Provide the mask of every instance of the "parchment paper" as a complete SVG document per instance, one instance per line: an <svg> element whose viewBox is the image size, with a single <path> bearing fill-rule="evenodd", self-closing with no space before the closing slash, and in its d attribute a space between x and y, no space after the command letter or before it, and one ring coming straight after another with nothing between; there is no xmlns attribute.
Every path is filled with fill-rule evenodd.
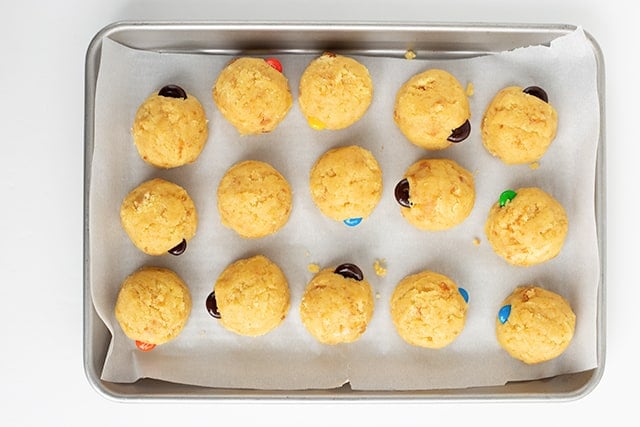
<svg viewBox="0 0 640 427"><path fill-rule="evenodd" d="M90 282L94 307L113 335L102 373L102 380L128 383L146 377L193 385L263 389L290 389L331 388L350 382L352 389L435 389L495 385L592 369L597 366L596 324L599 265L594 208L594 182L599 129L599 115L595 56L581 29L546 46L535 46L478 58L435 61L356 57L369 68L374 82L374 101L363 119L346 130L316 132L307 125L296 102L284 122L271 134L241 137L222 117L211 99L211 89L219 72L232 57L223 55L158 53L131 49L107 39L103 42L95 105L95 148L92 159L90 197ZM504 189L538 185L555 196L565 206L570 222L567 241L559 256L544 264L527 268L510 266L492 252L482 228L490 207ZM262 252L284 269L291 289L291 310L279 328L260 338L241 337L223 329L205 310L205 300L220 273L232 261ZM434 67L449 70L465 86L471 82L472 134L467 140L443 151L430 152L411 145L391 120L396 91L413 74ZM130 132L135 111L148 95L169 83L178 84L201 101L209 118L210 135L198 162L172 170L155 169L138 157ZM178 339L145 353L138 351L114 319L113 310L119 286L126 276L146 264L174 269L189 285L194 305L188 324ZM497 91L508 85L543 86L559 114L558 135L537 168L505 165L487 153L481 142L479 128L484 110ZM574 339L565 354L552 361L530 366L509 357L495 339L495 318L503 300L516 286L534 283L564 295L578 316ZM304 288L312 276L307 265L332 266L348 261L359 265L376 292L375 314L365 334L355 343L332 346L318 344L300 323L298 307ZM395 286L403 277L428 268L448 276L470 293L468 316L463 332L451 346L438 350L411 347L399 338L389 316L389 300ZM257 240L244 240L220 224L216 206L216 187L229 166L247 158L268 161L290 181L294 193L291 220L276 235ZM132 188L152 177L162 177L185 187L196 203L200 220L196 236L182 256L147 257L132 245L119 223L120 202ZM424 157L452 158L475 174L477 198L474 209L465 222L449 231L427 233L413 228L402 218L392 190L410 164ZM352 229L323 217L313 204L308 190L308 173L316 158L331 147L358 144L372 151L383 169L384 191L381 202L369 219ZM281 55L281 60L295 100L300 74L314 55ZM372 269L375 259L385 259L388 275L379 278Z"/></svg>

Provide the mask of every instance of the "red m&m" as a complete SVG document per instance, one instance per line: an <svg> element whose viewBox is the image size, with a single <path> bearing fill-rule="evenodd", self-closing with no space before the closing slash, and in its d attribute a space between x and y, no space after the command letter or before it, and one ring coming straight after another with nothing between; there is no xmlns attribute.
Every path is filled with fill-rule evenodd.
<svg viewBox="0 0 640 427"><path fill-rule="evenodd" d="M280 62L280 61L275 58L268 58L264 60L269 64L269 65L275 69L280 72L282 72L283 68L281 63Z"/></svg>
<svg viewBox="0 0 640 427"><path fill-rule="evenodd" d="M141 341L136 340L135 343L136 347L141 351L146 352L153 350L156 346L155 344L146 343Z"/></svg>

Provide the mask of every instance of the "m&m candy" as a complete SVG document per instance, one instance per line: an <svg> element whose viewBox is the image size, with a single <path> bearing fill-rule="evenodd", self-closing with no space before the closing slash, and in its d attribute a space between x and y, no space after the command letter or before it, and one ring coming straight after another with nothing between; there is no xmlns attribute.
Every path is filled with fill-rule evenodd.
<svg viewBox="0 0 640 427"><path fill-rule="evenodd" d="M280 72L284 71L283 70L282 63L281 65L280 61L275 58L268 58L264 60L269 64L269 65L275 69Z"/></svg>
<svg viewBox="0 0 640 427"><path fill-rule="evenodd" d="M498 319L502 325L503 324L506 323L510 315L511 311L511 305L506 305L500 308L498 315Z"/></svg>
<svg viewBox="0 0 640 427"><path fill-rule="evenodd" d="M141 341L136 340L135 343L136 347L141 351L146 352L153 350L156 346L155 344L146 343Z"/></svg>
<svg viewBox="0 0 640 427"><path fill-rule="evenodd" d="M357 218L350 218L343 221L346 226L352 227L357 226L362 220L361 216Z"/></svg>
<svg viewBox="0 0 640 427"><path fill-rule="evenodd" d="M517 194L515 191L511 190L506 190L500 194L499 203L500 207L503 207L509 202L515 198Z"/></svg>

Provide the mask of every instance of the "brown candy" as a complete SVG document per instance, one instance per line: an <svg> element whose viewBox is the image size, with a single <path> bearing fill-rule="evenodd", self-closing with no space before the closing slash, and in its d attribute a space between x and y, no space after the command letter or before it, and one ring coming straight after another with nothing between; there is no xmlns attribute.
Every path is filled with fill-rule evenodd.
<svg viewBox="0 0 640 427"><path fill-rule="evenodd" d="M214 291L207 296L206 303L206 308L209 314L213 317L218 319L222 317L218 309L217 302Z"/></svg>
<svg viewBox="0 0 640 427"><path fill-rule="evenodd" d="M447 139L449 141L453 143L457 143L461 142L466 139L467 139L471 131L471 127L470 123L467 119L461 126L453 130L451 134Z"/></svg>
<svg viewBox="0 0 640 427"><path fill-rule="evenodd" d="M357 281L362 281L364 276L360 268L353 264L349 263L345 263L338 266L333 272L340 275L345 278L349 278L353 279Z"/></svg>
<svg viewBox="0 0 640 427"><path fill-rule="evenodd" d="M174 85L167 85L160 89L158 93L159 96L174 98L180 98L187 99L187 95L185 91L180 86Z"/></svg>
<svg viewBox="0 0 640 427"><path fill-rule="evenodd" d="M394 194L397 202L402 206L407 208L411 207L410 196L410 192L409 183L406 178L397 183L394 192Z"/></svg>
<svg viewBox="0 0 640 427"><path fill-rule="evenodd" d="M548 96L546 92L541 88L537 86L530 86L524 89L523 88L523 92L536 97L540 99L546 103L548 103Z"/></svg>
<svg viewBox="0 0 640 427"><path fill-rule="evenodd" d="M187 246L187 242L184 238L180 243L173 248L169 250L168 251L169 254L176 256L183 254L186 250Z"/></svg>

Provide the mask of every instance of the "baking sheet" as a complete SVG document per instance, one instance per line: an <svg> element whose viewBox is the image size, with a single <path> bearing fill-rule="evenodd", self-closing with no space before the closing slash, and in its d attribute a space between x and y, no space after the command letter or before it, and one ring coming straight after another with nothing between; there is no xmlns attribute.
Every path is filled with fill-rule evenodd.
<svg viewBox="0 0 640 427"><path fill-rule="evenodd" d="M90 286L96 310L114 336L102 372L103 381L130 382L146 377L194 385L271 389L332 388L349 381L353 389L380 390L454 388L494 385L596 368L596 323L599 268L594 211L594 176L599 127L595 56L583 32L579 30L552 43L551 47L532 47L498 55L461 60L436 61L359 57L369 68L375 83L374 101L366 116L349 130L317 133L309 128L295 104L282 125L271 134L243 138L219 115L209 93L217 74L230 58L223 55L162 54L131 49L105 39L96 90L95 135L90 194ZM535 184L551 192L563 203L570 217L569 237L561 255L546 264L525 269L509 266L493 254L482 233L487 210L503 189ZM257 253L263 253L282 266L292 290L292 309L280 328L261 338L238 337L222 329L203 307L218 274L233 260ZM395 92L408 77L431 66L449 69L463 84L472 83L472 135L467 141L441 152L427 152L409 144L391 122ZM561 293L570 301L578 317L575 339L563 357L540 365L528 366L509 358L498 346L493 333L495 316L502 300L517 285L535 282ZM137 155L129 131L136 108L151 93L167 83L178 83L201 100L210 119L210 138L198 162L172 171L157 170L143 163ZM121 280L142 265L162 265L176 270L190 285L195 306L190 320L180 339L141 354L119 329L111 313ZM536 171L526 166L507 167L486 153L479 138L479 119L492 96L502 87L510 84L543 86L560 115L558 135ZM349 261L360 265L377 294L375 315L366 333L358 342L333 348L314 342L299 322L297 306L307 281L311 278L306 265L316 262L322 267ZM446 274L471 293L467 325L458 340L444 350L413 348L396 336L388 312L388 301L395 284L404 276L426 268ZM234 162L254 157L270 162L293 184L294 206L289 224L276 235L257 241L245 241L220 225L215 205L215 190L220 177ZM147 257L132 246L119 225L119 203L129 190L141 182L157 175L185 186L195 200L201 218L198 234L181 257ZM456 229L437 233L418 232L403 221L393 197L393 188L412 161L428 156L453 158L475 174L478 199L470 217ZM352 230L322 217L310 200L307 185L308 171L317 157L331 147L356 143L370 149L382 164L385 188L380 205L368 220ZM281 60L295 98L299 75L314 55L281 55ZM377 258L385 258L389 271L385 277L376 277L371 266ZM482 239L479 247L472 244L475 237Z"/></svg>

